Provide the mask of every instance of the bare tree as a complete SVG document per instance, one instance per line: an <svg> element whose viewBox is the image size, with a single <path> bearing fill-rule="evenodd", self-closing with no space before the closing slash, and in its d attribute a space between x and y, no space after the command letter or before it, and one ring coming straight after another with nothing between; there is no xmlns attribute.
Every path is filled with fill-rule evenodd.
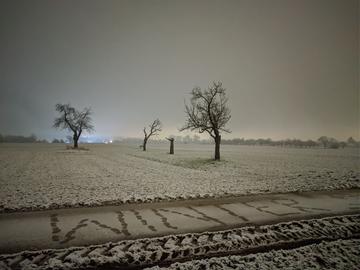
<svg viewBox="0 0 360 270"><path fill-rule="evenodd" d="M78 148L78 141L80 137L84 131L90 132L94 130L94 128L91 122L92 122L91 116L92 112L90 108L85 108L81 111L77 110L69 104L56 104L56 111L60 112L60 116L54 120L54 128L67 129L73 133L72 139L74 148Z"/></svg>
<svg viewBox="0 0 360 270"><path fill-rule="evenodd" d="M151 125L149 125L150 130L147 133L146 128L145 126L143 130L144 134L144 139L142 147L143 147L143 151L146 151L146 145L149 138L154 135L158 135L158 131L159 133L162 129L162 125L159 119L155 119Z"/></svg>
<svg viewBox="0 0 360 270"><path fill-rule="evenodd" d="M196 130L200 133L206 132L214 139L215 145L215 153L214 160L220 160L220 154L221 132L225 132L230 133L230 130L226 129L225 126L231 117L230 110L227 106L227 102L228 100L225 94L225 88L223 88L221 82L214 82L213 85L204 90L198 87L194 88L191 93L192 96L190 105L185 104L185 110L187 117L185 125L179 131L188 130L192 131Z"/></svg>

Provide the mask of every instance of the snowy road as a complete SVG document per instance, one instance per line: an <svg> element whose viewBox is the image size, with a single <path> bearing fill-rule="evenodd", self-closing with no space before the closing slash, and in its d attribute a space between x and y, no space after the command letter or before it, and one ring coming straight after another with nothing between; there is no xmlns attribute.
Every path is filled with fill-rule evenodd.
<svg viewBox="0 0 360 270"><path fill-rule="evenodd" d="M52 248L63 248L73 246L83 246L130 239L134 239L192 232L199 232L221 230L240 227L251 224L271 224L284 221L342 214L349 214L360 213L360 190L346 190L342 191L295 193L234 197L221 200L193 200L182 202L145 204L90 208L67 209L37 212L0 214L0 253L11 253L26 250L34 250Z"/></svg>

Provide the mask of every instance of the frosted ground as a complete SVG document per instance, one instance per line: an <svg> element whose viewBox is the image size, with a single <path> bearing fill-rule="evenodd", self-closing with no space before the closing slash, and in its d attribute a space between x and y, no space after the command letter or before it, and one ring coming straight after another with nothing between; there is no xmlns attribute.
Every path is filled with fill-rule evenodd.
<svg viewBox="0 0 360 270"><path fill-rule="evenodd" d="M160 267L156 266L151 268L146 268L149 270L197 270L206 269L210 270L227 269L247 270L266 269L291 269L295 270L310 269L358 269L360 262L359 256L360 250L360 240L356 239L354 240L340 240L333 242L324 242L317 244L302 247L291 250L279 250L262 253L253 254L245 256L238 256L216 257L205 259L172 264L168 267Z"/></svg>
<svg viewBox="0 0 360 270"><path fill-rule="evenodd" d="M117 145L86 145L90 151L66 150L64 145L44 144L0 144L0 211L9 211L97 205L160 200L167 200L206 197L215 197L261 193L360 188L359 149L305 149L247 146L222 146L222 162L212 162L213 145L175 145L175 156L168 155L168 145L148 145L148 152L143 152L137 146Z"/></svg>
<svg viewBox="0 0 360 270"><path fill-rule="evenodd" d="M179 261L164 268L156 266L151 270L170 269L188 270L194 269L359 269L360 257L360 241L357 237L360 231L359 214L324 218L286 222L269 225L249 226L236 229L223 231L169 235L161 237L137 239L82 247L73 247L62 249L53 249L34 251L25 251L13 254L0 255L0 269L54 269L128 269L132 267L136 269L159 264L168 265L175 261ZM221 257L226 254L233 254L234 251L238 255Z"/></svg>

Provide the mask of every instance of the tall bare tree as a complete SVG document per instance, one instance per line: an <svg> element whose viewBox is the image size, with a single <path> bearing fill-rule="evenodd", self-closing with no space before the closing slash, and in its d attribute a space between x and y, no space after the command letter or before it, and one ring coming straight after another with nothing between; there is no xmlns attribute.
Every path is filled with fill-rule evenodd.
<svg viewBox="0 0 360 270"><path fill-rule="evenodd" d="M196 130L200 133L206 132L214 139L215 145L215 151L214 160L220 160L220 154L221 132L232 132L224 127L231 117L230 110L227 106L227 102L228 100L225 93L226 89L222 87L222 82L214 82L208 89L202 90L198 87L194 88L191 93L192 94L190 105L185 104L185 110L187 117L185 125L179 131L188 130L192 131Z"/></svg>
<svg viewBox="0 0 360 270"><path fill-rule="evenodd" d="M149 125L150 130L148 132L144 126L143 133L144 131L144 136L143 147L143 151L146 151L146 147L148 139L152 136L154 135L158 135L158 131L159 133L162 129L162 125L159 119L155 119L151 125Z"/></svg>
<svg viewBox="0 0 360 270"><path fill-rule="evenodd" d="M81 111L77 110L69 104L56 104L56 111L60 112L60 116L54 120L54 128L67 129L73 133L72 139L74 148L78 148L78 141L80 137L84 131L91 132L95 129L94 128L91 122L92 122L91 116L92 112L90 108L85 108Z"/></svg>

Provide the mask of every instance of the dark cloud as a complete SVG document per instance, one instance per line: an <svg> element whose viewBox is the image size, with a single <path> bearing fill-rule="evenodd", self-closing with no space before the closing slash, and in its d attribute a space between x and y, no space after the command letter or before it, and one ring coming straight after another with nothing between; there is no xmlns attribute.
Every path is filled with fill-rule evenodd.
<svg viewBox="0 0 360 270"><path fill-rule="evenodd" d="M69 102L78 107L91 106L95 112L94 121L98 135L141 136L141 127L157 117L163 121L165 128L164 135L174 134L184 121L184 100L193 86L206 86L213 80L222 80L228 91L233 117L229 125L235 137L314 138L324 134L341 138L352 136L359 138L359 2L355 0L341 1L318 0L292 1L283 0L267 1L155 1L16 1L1 1L0 16L0 92L0 133L37 134L41 136L52 137L58 134L51 127L55 115L54 106L57 102Z"/></svg>

